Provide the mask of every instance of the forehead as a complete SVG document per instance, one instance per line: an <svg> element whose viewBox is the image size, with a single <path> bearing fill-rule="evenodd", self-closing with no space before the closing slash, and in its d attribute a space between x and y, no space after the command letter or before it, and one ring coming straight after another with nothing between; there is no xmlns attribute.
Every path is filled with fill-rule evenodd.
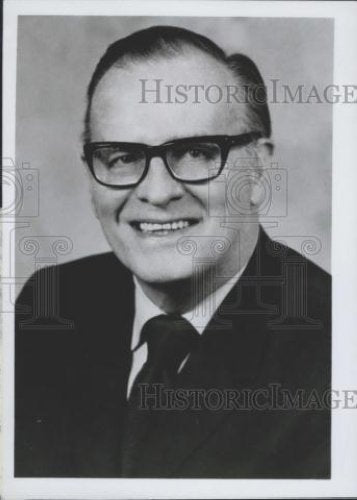
<svg viewBox="0 0 357 500"><path fill-rule="evenodd" d="M149 144L156 144L180 137L200 135L237 134L243 131L246 112L242 104L238 104L227 99L227 88L237 84L230 71L218 61L197 51L191 51L170 58L161 57L144 61L132 61L122 68L112 67L101 79L95 91L92 102L90 127L92 141L114 141L143 142Z"/></svg>

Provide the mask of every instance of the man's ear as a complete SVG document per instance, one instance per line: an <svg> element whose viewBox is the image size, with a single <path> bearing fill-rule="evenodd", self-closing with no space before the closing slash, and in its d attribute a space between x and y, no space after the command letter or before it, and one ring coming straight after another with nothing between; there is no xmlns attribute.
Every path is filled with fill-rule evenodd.
<svg viewBox="0 0 357 500"><path fill-rule="evenodd" d="M88 188L90 191L90 195L91 203L94 214L97 219L99 219L98 217L97 208L94 200L93 191L92 175L89 170L86 159L83 153L80 153L80 159L82 163L88 183Z"/></svg>
<svg viewBox="0 0 357 500"><path fill-rule="evenodd" d="M274 151L274 144L272 140L268 138L261 138L257 140L256 145L256 151L261 164L263 168L269 168L271 163Z"/></svg>
<svg viewBox="0 0 357 500"><path fill-rule="evenodd" d="M260 179L263 174L263 169L270 168L272 160L274 151L274 145L272 140L268 138L260 138L256 143L255 148L257 156L257 165L256 172ZM265 192L261 188L260 183L258 179L258 182L254 182L252 186L251 198L251 202L253 206L259 207L264 200L265 196Z"/></svg>

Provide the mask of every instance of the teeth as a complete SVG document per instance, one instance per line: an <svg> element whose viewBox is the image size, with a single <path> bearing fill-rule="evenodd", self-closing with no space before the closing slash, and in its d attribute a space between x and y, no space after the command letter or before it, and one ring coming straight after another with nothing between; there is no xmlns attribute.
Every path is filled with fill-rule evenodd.
<svg viewBox="0 0 357 500"><path fill-rule="evenodd" d="M166 223L162 224L156 223L151 223L143 222L139 223L139 227L141 231L145 232L166 231L174 231L180 229L182 229L189 226L189 222L186 220L180 220L170 223Z"/></svg>

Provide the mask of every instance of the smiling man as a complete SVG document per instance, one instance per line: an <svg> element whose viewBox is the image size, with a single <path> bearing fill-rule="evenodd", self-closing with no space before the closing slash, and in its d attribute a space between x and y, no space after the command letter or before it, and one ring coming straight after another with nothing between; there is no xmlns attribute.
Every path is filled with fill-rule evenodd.
<svg viewBox="0 0 357 500"><path fill-rule="evenodd" d="M84 154L94 209L113 252L77 261L35 274L21 292L17 305L15 474L19 476L296 478L301 477L329 477L330 414L324 396L330 385L330 308L329 275L286 246L274 244L259 226L259 207L262 201L259 182L271 160L270 119L264 91L262 99L220 99L214 102L194 99L142 99L143 84L157 89L157 82L165 82L166 88L217 88L243 91L263 86L262 78L251 59L239 54L228 56L206 37L179 28L154 26L112 44L97 65L88 88L84 138ZM39 315L39 301L50 301L45 291L49 275L55 279L51 294L58 292L63 327L52 328L50 310L44 324Z"/></svg>
<svg viewBox="0 0 357 500"><path fill-rule="evenodd" d="M213 105L207 102L198 105L192 101L182 104L140 102L141 81L146 78L150 83L159 80L177 83L184 81L186 85L201 84L208 87L212 82L221 87L237 84L233 71L223 63L219 50L212 47L211 53L205 53L192 42L179 40L180 32L161 29L163 38L154 45L141 55L133 37L131 53L119 56L123 41L111 47L102 63L104 67L110 57L117 59L95 85L97 73L92 81L86 133L86 159L95 178L92 182L92 192L95 209L109 243L122 263L134 273L148 297L165 310L177 310L177 303L164 305L160 301L171 301L173 295L160 292L162 285L177 288L177 281L187 282L188 289L192 275L192 257L183 255L176 246L180 237L203 239L219 238L229 241L229 251L218 254L214 262L218 276L233 277L251 256L257 240L256 210L251 209L252 221L248 218L230 228L224 226L227 204L226 197L222 195L222 180L219 174L225 165L237 165L241 157L252 156L251 165L259 167L259 158L251 153L253 141L258 155L266 146L267 138L256 141L263 133L262 124L257 125L250 119L247 107L222 101ZM191 294L185 290L185 299L189 302L178 306L190 309ZM154 36L155 31L148 31L146 37Z"/></svg>

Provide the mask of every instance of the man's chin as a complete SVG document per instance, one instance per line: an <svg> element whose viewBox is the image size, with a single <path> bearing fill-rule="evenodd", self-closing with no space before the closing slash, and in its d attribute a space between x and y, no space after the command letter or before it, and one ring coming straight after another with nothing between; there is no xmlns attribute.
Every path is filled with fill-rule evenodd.
<svg viewBox="0 0 357 500"><path fill-rule="evenodd" d="M185 258L185 262L180 262L181 259L172 259L168 262L162 259L155 259L157 262L148 261L147 259L143 259L139 262L125 264L138 279L148 284L154 285L167 284L179 281L189 280L193 274L192 262L188 262Z"/></svg>
<svg viewBox="0 0 357 500"><path fill-rule="evenodd" d="M133 274L141 281L153 286L158 285L163 285L183 281L189 280L192 276L192 270L189 272L174 272L167 270L163 269L159 270L147 270L137 269L133 270Z"/></svg>

